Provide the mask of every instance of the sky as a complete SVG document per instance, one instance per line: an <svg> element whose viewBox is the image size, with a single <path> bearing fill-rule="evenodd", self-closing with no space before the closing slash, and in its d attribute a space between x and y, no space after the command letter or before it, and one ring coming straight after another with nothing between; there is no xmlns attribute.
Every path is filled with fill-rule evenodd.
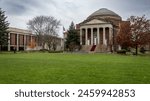
<svg viewBox="0 0 150 101"><path fill-rule="evenodd" d="M133 15L135 16L139 16L146 15L147 18L150 19L150 0L0 0L0 7L5 13L8 18L7 19L9 22L11 27L15 27L25 29L27 29L27 22L37 16L43 15L48 16L52 16L56 18L61 21L61 25L59 33L61 37L62 35L62 28L64 25L65 29L67 29L72 21L76 24L80 23L81 22L94 12L100 9L101 8L106 8L113 11L122 17L123 20L125 20L131 16Z"/></svg>

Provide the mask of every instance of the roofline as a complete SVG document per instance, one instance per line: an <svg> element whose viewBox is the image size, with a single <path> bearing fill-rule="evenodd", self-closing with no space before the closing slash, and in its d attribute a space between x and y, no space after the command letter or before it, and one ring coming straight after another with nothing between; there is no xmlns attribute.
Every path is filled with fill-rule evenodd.
<svg viewBox="0 0 150 101"><path fill-rule="evenodd" d="M97 18L93 18L95 17L87 19L80 23L78 24L81 26L85 23L91 20L95 19L100 20L111 23L112 22L105 20L107 19Z"/></svg>
<svg viewBox="0 0 150 101"><path fill-rule="evenodd" d="M104 14L106 15L96 15L93 16L91 15L86 18L88 19L96 17L100 17L109 16L118 17L122 19L122 17L118 15Z"/></svg>
<svg viewBox="0 0 150 101"><path fill-rule="evenodd" d="M17 28L13 27L9 27L8 31L11 32L17 33L22 34L20 33L28 34L32 34L32 32L28 30Z"/></svg>

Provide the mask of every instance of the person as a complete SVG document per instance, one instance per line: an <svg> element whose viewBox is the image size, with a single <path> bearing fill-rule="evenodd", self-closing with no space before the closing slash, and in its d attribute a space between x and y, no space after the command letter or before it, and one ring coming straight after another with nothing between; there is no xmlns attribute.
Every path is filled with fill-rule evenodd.
<svg viewBox="0 0 150 101"><path fill-rule="evenodd" d="M16 53L16 46L14 46L13 49L14 53Z"/></svg>

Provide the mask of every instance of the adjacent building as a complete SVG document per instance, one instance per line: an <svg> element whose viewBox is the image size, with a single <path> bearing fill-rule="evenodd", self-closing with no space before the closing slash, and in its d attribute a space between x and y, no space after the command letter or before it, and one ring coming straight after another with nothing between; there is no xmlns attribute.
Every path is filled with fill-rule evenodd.
<svg viewBox="0 0 150 101"><path fill-rule="evenodd" d="M34 33L33 35L31 31L17 28L9 27L8 31L9 31L8 37L9 41L8 39L8 44L7 46L3 46L2 49L4 51L13 51L15 47L16 51L34 50L38 50L42 49L42 46L38 45L37 42L38 44L36 37L36 36ZM63 38L57 37L55 41L57 42L56 51L58 51L63 50L64 44L63 46L64 41L63 43ZM46 43L44 48L47 49L49 48L47 46Z"/></svg>
<svg viewBox="0 0 150 101"><path fill-rule="evenodd" d="M15 47L17 51L21 51L29 49L34 49L36 46L36 38L34 34L33 35L31 31L15 28L9 27L8 31L9 31L8 37L9 37L7 50L10 51L14 50Z"/></svg>

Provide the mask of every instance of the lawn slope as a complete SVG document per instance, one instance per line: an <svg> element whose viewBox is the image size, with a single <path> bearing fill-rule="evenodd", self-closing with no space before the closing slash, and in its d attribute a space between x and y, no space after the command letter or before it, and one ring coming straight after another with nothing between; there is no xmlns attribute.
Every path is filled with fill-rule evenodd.
<svg viewBox="0 0 150 101"><path fill-rule="evenodd" d="M15 54L9 53L3 53L5 54L0 54L0 83L3 84L57 84L138 84L149 83L150 85L150 56L126 56L110 54L66 54L60 53L56 54L44 53L19 53Z"/></svg>

